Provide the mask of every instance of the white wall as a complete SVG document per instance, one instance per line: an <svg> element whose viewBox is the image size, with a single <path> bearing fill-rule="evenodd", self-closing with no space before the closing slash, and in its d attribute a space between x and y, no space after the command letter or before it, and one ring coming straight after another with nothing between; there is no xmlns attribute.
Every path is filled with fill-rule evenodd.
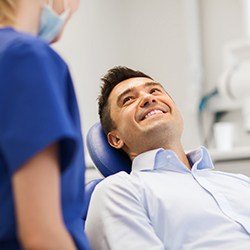
<svg viewBox="0 0 250 250"><path fill-rule="evenodd" d="M244 28L244 8L242 0L201 0L201 12L203 44L205 72L206 89L210 89L214 87L218 81L223 69L223 61L224 45L234 40L240 40L245 38L246 36Z"/></svg>

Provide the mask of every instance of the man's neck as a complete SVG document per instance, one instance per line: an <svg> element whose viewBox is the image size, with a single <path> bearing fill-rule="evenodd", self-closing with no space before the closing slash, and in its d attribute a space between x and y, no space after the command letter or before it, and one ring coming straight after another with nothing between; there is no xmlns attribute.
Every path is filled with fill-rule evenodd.
<svg viewBox="0 0 250 250"><path fill-rule="evenodd" d="M177 144L162 146L160 147L166 150L171 150L176 153L176 154L181 162L182 162L190 171L192 167L191 166L187 156L186 155L184 150L181 144L182 143L175 143ZM131 160L133 161L133 160L136 156L140 154L140 153L130 152L129 155ZM145 152L150 150L157 149L155 148L151 148L142 152L141 153Z"/></svg>
<svg viewBox="0 0 250 250"><path fill-rule="evenodd" d="M191 170L192 166L191 166L187 156L185 153L184 149L183 148L181 144L179 147L173 147L163 148L165 149L174 151L178 157L181 162L190 170Z"/></svg>

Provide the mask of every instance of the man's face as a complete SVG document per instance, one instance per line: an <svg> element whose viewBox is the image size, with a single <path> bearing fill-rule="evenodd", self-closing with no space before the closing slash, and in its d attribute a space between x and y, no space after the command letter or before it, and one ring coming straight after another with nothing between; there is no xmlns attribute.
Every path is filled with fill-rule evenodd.
<svg viewBox="0 0 250 250"><path fill-rule="evenodd" d="M111 117L117 127L108 134L109 143L116 148L123 148L130 156L137 155L143 152L160 147L166 148L168 143L174 143L180 139L183 128L183 123L182 118L174 102L173 101L160 84L148 78L140 77L136 77L125 80L116 85L110 94L109 98L110 112Z"/></svg>

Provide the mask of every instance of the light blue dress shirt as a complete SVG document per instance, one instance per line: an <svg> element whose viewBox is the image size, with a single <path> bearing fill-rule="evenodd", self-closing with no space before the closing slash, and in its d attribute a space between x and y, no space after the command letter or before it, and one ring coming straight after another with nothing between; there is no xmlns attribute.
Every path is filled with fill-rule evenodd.
<svg viewBox="0 0 250 250"><path fill-rule="evenodd" d="M86 230L92 249L114 249L121 250L125 249L148 250L159 249L182 250L199 250L224 249L231 250L240 249L245 250L250 249L250 179L243 175L226 173L213 170L214 166L206 148L202 147L187 154L192 167L191 171L181 162L173 151L160 149L149 151L139 155L133 161L131 175L121 172L107 178L98 185L92 196L86 223Z"/></svg>

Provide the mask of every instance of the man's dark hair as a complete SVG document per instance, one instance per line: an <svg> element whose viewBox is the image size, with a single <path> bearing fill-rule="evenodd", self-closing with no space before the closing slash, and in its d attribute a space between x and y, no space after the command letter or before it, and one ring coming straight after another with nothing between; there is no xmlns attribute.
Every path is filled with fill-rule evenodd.
<svg viewBox="0 0 250 250"><path fill-rule="evenodd" d="M105 133L106 134L107 134L113 129L115 129L115 125L110 115L110 109L108 101L109 96L114 87L121 82L128 79L136 77L145 77L154 80L149 76L140 71L136 71L126 67L122 66L117 66L115 67L110 69L101 79L102 81L101 92L98 98L99 111L99 115L102 127Z"/></svg>

